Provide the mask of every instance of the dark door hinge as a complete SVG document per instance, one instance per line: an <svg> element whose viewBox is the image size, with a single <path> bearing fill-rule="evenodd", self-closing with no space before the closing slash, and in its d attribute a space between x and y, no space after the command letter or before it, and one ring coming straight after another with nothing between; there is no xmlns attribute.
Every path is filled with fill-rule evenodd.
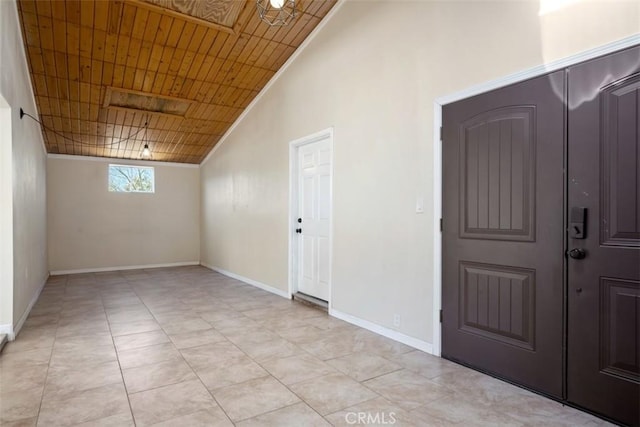
<svg viewBox="0 0 640 427"><path fill-rule="evenodd" d="M444 140L443 139L443 128L441 125L440 130L440 141Z"/></svg>
<svg viewBox="0 0 640 427"><path fill-rule="evenodd" d="M444 310L440 309L439 314L439 320L441 324L443 321L443 311Z"/></svg>
<svg viewBox="0 0 640 427"><path fill-rule="evenodd" d="M443 229L443 220L444 219L440 218L440 230L442 233Z"/></svg>

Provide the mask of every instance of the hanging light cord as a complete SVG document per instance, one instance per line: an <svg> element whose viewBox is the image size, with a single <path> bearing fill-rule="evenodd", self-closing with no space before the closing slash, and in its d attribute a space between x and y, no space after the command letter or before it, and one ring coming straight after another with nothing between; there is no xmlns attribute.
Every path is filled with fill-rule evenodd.
<svg viewBox="0 0 640 427"><path fill-rule="evenodd" d="M41 127L47 131L51 132L56 135L75 144L91 147L114 146L128 141L136 137L141 132L147 128L148 122L145 122L144 126L132 135L130 135L126 138L113 142L100 145L86 143L82 141L78 141L72 138L68 137L61 133L53 129L46 126L45 124L35 117L28 113L24 112L22 108L20 110L20 118L26 116L39 123ZM145 134L146 137L146 131Z"/></svg>

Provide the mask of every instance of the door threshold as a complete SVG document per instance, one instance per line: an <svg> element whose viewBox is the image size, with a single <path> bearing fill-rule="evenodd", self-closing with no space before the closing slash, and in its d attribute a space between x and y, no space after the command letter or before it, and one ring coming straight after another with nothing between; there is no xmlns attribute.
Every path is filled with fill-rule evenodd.
<svg viewBox="0 0 640 427"><path fill-rule="evenodd" d="M324 311L328 312L328 302L312 296L299 292L298 292L293 295L293 299L306 305L312 306L314 308Z"/></svg>

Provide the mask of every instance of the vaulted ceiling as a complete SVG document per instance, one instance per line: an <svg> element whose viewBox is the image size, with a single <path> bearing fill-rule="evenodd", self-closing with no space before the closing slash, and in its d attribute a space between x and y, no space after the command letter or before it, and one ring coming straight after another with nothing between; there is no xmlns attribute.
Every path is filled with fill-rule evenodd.
<svg viewBox="0 0 640 427"><path fill-rule="evenodd" d="M153 160L188 163L200 163L248 105L334 5L337 0L296 0L297 17L288 25L271 27L258 18L255 0L128 0L118 1L96 0L18 0L27 57L38 111L24 111L40 119L48 153L138 159L146 142L150 146Z"/></svg>

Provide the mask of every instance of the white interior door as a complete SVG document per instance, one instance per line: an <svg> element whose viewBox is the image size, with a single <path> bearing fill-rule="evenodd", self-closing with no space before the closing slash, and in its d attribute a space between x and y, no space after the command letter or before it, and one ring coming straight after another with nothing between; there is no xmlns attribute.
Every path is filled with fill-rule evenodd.
<svg viewBox="0 0 640 427"><path fill-rule="evenodd" d="M330 223L331 201L331 149L329 137L318 141L303 145L298 148L298 201L297 205L298 215L295 223L298 242L297 271L297 283L298 291L326 301L329 299L330 258Z"/></svg>

